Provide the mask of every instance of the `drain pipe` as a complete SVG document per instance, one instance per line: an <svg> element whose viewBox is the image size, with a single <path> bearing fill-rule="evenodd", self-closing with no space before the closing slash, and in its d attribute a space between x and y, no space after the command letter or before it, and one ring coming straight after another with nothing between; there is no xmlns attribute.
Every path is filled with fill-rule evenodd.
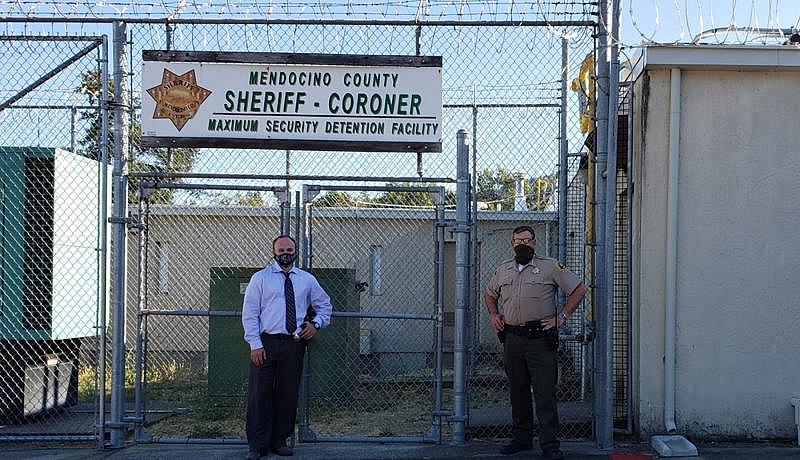
<svg viewBox="0 0 800 460"><path fill-rule="evenodd" d="M678 191L679 160L680 156L681 90L681 69L672 67L670 74L670 99L667 201L667 210L665 312L664 415L664 425L668 434L664 436L652 436L650 445L663 457L674 457L697 456L697 448L683 436L676 434L675 410L676 320L677 268Z"/></svg>
<svg viewBox="0 0 800 460"><path fill-rule="evenodd" d="M664 380L665 395L664 416L665 429L669 433L676 433L675 412L675 346L676 324L677 258L678 189L679 161L680 157L681 81L681 69L673 68L670 75L671 84L670 91L670 114L668 170L667 207L666 275L665 338L665 357Z"/></svg>

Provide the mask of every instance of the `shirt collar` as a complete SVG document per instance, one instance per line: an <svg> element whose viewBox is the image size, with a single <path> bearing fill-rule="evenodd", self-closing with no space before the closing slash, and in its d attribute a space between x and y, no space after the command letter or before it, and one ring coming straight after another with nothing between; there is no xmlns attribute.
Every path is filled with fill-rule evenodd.
<svg viewBox="0 0 800 460"><path fill-rule="evenodd" d="M274 273L284 273L282 269L278 263L274 262L271 266L271 271ZM298 273L298 269L297 267L293 265L292 269L288 272L296 274Z"/></svg>

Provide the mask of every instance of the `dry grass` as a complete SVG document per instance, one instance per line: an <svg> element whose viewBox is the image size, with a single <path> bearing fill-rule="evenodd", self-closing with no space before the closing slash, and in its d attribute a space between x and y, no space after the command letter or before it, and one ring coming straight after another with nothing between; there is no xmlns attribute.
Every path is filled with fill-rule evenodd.
<svg viewBox="0 0 800 460"><path fill-rule="evenodd" d="M319 436L396 436L425 434L433 422L434 400L433 387L428 374L423 372L389 380L376 380L357 384L352 388L330 393L327 398L313 398L309 408L309 420L312 430ZM146 397L147 409L175 410L174 414L159 420L147 427L151 435L162 437L222 438L243 438L245 434L245 395L231 398L209 397L207 369L172 362L149 367ZM491 385L475 385L470 387L470 408L491 407L507 404L507 390ZM82 368L79 372L79 398L83 401L93 401L96 395L95 384L97 376L93 368ZM129 402L133 400L134 369L132 365L126 368L126 391ZM442 408L446 410L452 407L452 390L446 387L443 393ZM108 378L106 391L110 391L110 378ZM449 428L445 422L445 433Z"/></svg>

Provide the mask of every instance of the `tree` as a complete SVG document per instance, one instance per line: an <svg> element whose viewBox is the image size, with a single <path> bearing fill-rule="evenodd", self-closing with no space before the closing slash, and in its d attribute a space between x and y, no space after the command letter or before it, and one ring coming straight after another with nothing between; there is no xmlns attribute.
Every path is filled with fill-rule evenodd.
<svg viewBox="0 0 800 460"><path fill-rule="evenodd" d="M130 131L130 139L133 157L129 167L130 172L187 172L192 170L200 150L193 148L146 148L142 146L142 134L141 123L138 113L134 113L133 119L129 127ZM100 137L102 125L102 120L99 111L82 111L79 119L89 121L89 126L83 138L79 140L80 149L77 153L96 160L100 159ZM74 91L87 97L89 105L95 105L101 96L102 89L99 71L90 71L81 73L81 84ZM170 203L174 200L172 190L157 190L150 198L151 203ZM109 159L114 153L114 112L109 109L109 137L108 141ZM131 181L129 187L129 202L137 202L136 194L138 190L138 185L137 181ZM109 97L113 105L113 82L109 82ZM134 100L134 105L139 105L138 100Z"/></svg>
<svg viewBox="0 0 800 460"><path fill-rule="evenodd" d="M312 202L313 206L318 207L356 207L357 204L350 194L340 191L334 191L327 191L325 194L316 198Z"/></svg>
<svg viewBox="0 0 800 460"><path fill-rule="evenodd" d="M510 211L514 209L514 200L516 193L515 183L516 179L513 173L503 167L497 170L485 169L478 175L477 193L479 201L501 204L501 210ZM525 195L528 209L542 211L553 205L555 186L555 176L549 176L531 177L525 178L523 194Z"/></svg>
<svg viewBox="0 0 800 460"><path fill-rule="evenodd" d="M478 175L477 183L477 200L492 203L500 203L502 210L507 211L514 210L515 182L514 175L507 169L501 168L496 171L491 170L487 168ZM527 197L530 190L530 185L526 182L524 191Z"/></svg>
<svg viewBox="0 0 800 460"><path fill-rule="evenodd" d="M389 190L371 202L382 204L415 207L434 207L435 203L433 194L425 192L403 191ZM445 205L454 205L456 197L454 192L447 190L445 192ZM406 186L423 186L432 184L418 183L411 184L406 182L397 184L386 184L389 186L393 185Z"/></svg>

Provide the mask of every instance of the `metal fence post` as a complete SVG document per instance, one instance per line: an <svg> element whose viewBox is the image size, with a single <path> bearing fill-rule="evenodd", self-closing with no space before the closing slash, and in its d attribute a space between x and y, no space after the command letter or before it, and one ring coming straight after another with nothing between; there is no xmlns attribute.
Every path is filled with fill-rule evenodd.
<svg viewBox="0 0 800 460"><path fill-rule="evenodd" d="M617 148L619 81L619 64L618 60L619 44L619 0L611 0L611 30L610 37L607 41L609 46L608 127L606 176L605 237L605 265L603 269L605 273L605 298L601 300L606 321L606 335L604 339L606 351L606 364L608 371L606 380L608 387L608 393L604 396L604 403L608 408L609 413L606 419L610 427L605 434L604 447L611 447L613 442L614 396L614 346L613 342L614 334L614 289L617 194Z"/></svg>
<svg viewBox="0 0 800 460"><path fill-rule="evenodd" d="M469 297L468 287L469 265L468 257L469 251L469 236L468 215L470 179L469 174L469 134L464 130L459 130L457 134L457 176L456 205L456 227L454 231L456 239L455 294L454 358L453 404L454 402L452 444L461 444L465 442L466 402L465 396L466 392L465 363L466 308Z"/></svg>
<svg viewBox="0 0 800 460"><path fill-rule="evenodd" d="M311 442L315 440L315 435L310 427L309 418L309 392L310 378L309 351L308 347L303 360L302 372L298 398L298 441L303 442ZM308 186L303 184L302 191L302 216L298 216L302 229L300 232L302 236L301 247L302 268L311 269L310 244L310 229L311 209ZM301 201L298 199L298 206Z"/></svg>
<svg viewBox="0 0 800 460"><path fill-rule="evenodd" d="M608 148L609 102L609 23L611 19L609 13L611 0L600 0L599 5L599 16L597 74L596 133L595 150L596 148L595 183L596 200L595 213L595 296L594 315L598 336L595 342L595 359L594 400L596 435L598 448L609 448L613 443L612 383L613 350L609 345L612 333L612 316L606 305L606 293L609 282L606 276L606 246L607 242L606 227L607 182L608 174L614 174L607 169Z"/></svg>
<svg viewBox="0 0 800 460"><path fill-rule="evenodd" d="M126 48L127 27L125 22L115 22L113 26L114 66L114 121L113 218L113 265L114 281L113 285L112 350L111 439L111 448L123 447L125 436L125 427L123 423L125 395L125 323L126 293L127 203L128 186L127 180L128 127L126 122L124 102L126 98L125 80L127 55Z"/></svg>
<svg viewBox="0 0 800 460"><path fill-rule="evenodd" d="M433 424L431 432L438 442L441 442L441 429L443 412L442 403L443 375L443 325L444 317L445 241L445 212L444 203L445 193L443 189L435 207L435 277L434 281L435 291L435 319L434 378L434 411Z"/></svg>
<svg viewBox="0 0 800 460"><path fill-rule="evenodd" d="M98 311L99 321L99 370L98 423L98 448L102 449L105 445L106 395L107 312L106 308L108 279L107 267L108 253L108 221L108 176L107 172L109 159L108 150L109 117L108 58L108 36L103 34L101 53L101 98L99 102L101 115L100 162L100 172L99 249L99 307Z"/></svg>
<svg viewBox="0 0 800 460"><path fill-rule="evenodd" d="M558 187L558 250L557 255L558 259L562 264L566 264L566 240L567 230L566 226L567 216L568 149L567 126L567 81L569 77L568 57L569 39L562 36L561 81L561 104L559 118L560 124L559 129L560 133L559 152Z"/></svg>

